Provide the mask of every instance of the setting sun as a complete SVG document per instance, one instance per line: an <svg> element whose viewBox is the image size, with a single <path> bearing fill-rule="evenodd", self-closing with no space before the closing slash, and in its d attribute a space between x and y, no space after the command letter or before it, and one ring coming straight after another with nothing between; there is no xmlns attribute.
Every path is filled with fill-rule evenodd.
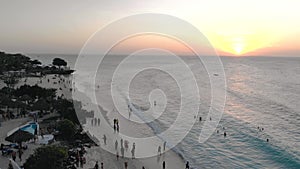
<svg viewBox="0 0 300 169"><path fill-rule="evenodd" d="M217 34L215 34L207 33L207 35L214 47L220 51L220 54L239 55L239 56L257 52L258 50L266 48L273 45L274 44L281 38L278 36L262 30L254 30L256 29L251 30L251 28L248 28L248 30L238 32L230 32L225 30Z"/></svg>
<svg viewBox="0 0 300 169"><path fill-rule="evenodd" d="M235 54L238 55L242 54L244 46L242 45L244 44L235 44L234 46Z"/></svg>

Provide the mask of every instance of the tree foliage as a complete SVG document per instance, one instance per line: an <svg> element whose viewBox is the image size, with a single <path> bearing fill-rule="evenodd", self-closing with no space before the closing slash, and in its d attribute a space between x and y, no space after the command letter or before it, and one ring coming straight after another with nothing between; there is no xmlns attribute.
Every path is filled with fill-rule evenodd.
<svg viewBox="0 0 300 169"><path fill-rule="evenodd" d="M75 126L73 122L67 119L65 119L61 121L58 124L58 130L60 131L60 135L62 139L70 141L74 136L76 132L76 130Z"/></svg>
<svg viewBox="0 0 300 169"><path fill-rule="evenodd" d="M64 60L60 58L54 58L52 63L53 65L61 67L62 66L67 66L67 62Z"/></svg>
<svg viewBox="0 0 300 169"><path fill-rule="evenodd" d="M27 169L64 169L63 163L65 159L66 161L67 155L67 151L65 148L57 146L44 146L46 147L41 147L35 150L34 154L31 155L28 159L24 165L24 168Z"/></svg>
<svg viewBox="0 0 300 169"><path fill-rule="evenodd" d="M56 93L56 89L48 89L40 87L37 85L32 86L28 85L24 85L14 91L13 94L18 97L25 95L27 95L31 97L32 98L34 98L39 97L37 98L51 99L55 97Z"/></svg>
<svg viewBox="0 0 300 169"><path fill-rule="evenodd" d="M63 118L68 119L77 124L79 124L78 117L77 119L76 111L75 109L72 101L64 99L59 99L55 101L53 105L54 105L55 108L58 112Z"/></svg>
<svg viewBox="0 0 300 169"><path fill-rule="evenodd" d="M30 62L34 65L41 65L42 63L38 60L34 60Z"/></svg>
<svg viewBox="0 0 300 169"><path fill-rule="evenodd" d="M7 71L19 71L23 69L30 71L33 69L33 65L41 65L41 62L37 60L32 60L28 57L22 54L10 54L2 52L0 52L0 74Z"/></svg>

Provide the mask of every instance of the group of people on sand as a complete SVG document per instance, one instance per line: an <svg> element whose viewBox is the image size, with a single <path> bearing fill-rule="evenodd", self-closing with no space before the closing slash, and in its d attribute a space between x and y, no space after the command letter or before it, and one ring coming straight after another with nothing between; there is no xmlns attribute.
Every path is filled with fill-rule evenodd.
<svg viewBox="0 0 300 169"><path fill-rule="evenodd" d="M91 125L94 126L100 126L100 122L101 122L100 118L95 118L91 119Z"/></svg>
<svg viewBox="0 0 300 169"><path fill-rule="evenodd" d="M119 160L120 157L123 158L125 157L125 151L127 152L129 148L129 143L127 140L123 140L122 137L120 140L116 139L114 143L114 145L116 153L116 158L118 162ZM167 151L166 150L167 142L165 141L162 146L158 146L158 156L161 156L163 152ZM119 127L120 129L119 123L119 119L115 118L113 120L113 124L114 132L118 132L119 134ZM97 161L94 166L93 169L104 169L104 162L99 163L98 161ZM132 143L131 154L132 159L135 159L136 145L135 143ZM102 140L103 138L104 145L108 144L107 143L107 137L104 133ZM166 169L167 163L166 165L166 161L163 161L162 164L162 168L165 169ZM185 169L190 169L189 162L186 162L185 167ZM127 169L128 169L128 163L126 160L124 163L124 168ZM92 124L98 124L97 119L92 119ZM133 111L132 110L128 104L128 107L129 111ZM145 169L144 165L143 167L142 165L142 169ZM120 155L119 153L120 151Z"/></svg>
<svg viewBox="0 0 300 169"><path fill-rule="evenodd" d="M129 147L129 143L126 139L124 142L122 138L120 141L120 148L121 156L123 159L125 155L125 151L127 152ZM132 159L136 158L135 157L135 151L136 147L135 143L133 143L131 151ZM117 161L119 158L118 144L118 140L116 140L115 142L115 146Z"/></svg>
<svg viewBox="0 0 300 169"><path fill-rule="evenodd" d="M12 159L15 163L16 161L17 156L18 156L21 163L22 160L23 152L22 148L23 149L21 145L21 143L18 148L17 153L16 151L12 151L11 156ZM14 169L13 164L12 166L12 161L10 160L8 165L8 169Z"/></svg>
<svg viewBox="0 0 300 169"><path fill-rule="evenodd" d="M158 146L158 155L161 156L162 152L162 151L161 148L162 150L161 146ZM163 151L167 150L166 149L166 142L167 144L166 140L163 144Z"/></svg>
<svg viewBox="0 0 300 169"><path fill-rule="evenodd" d="M9 161L8 168L9 169L14 169L13 164L12 166L12 161Z"/></svg>
<svg viewBox="0 0 300 169"><path fill-rule="evenodd" d="M15 113L11 111L4 112L2 113L2 117L3 121L7 121L13 119L26 117L27 111L24 110L26 109L21 109L21 111L17 113Z"/></svg>
<svg viewBox="0 0 300 169"><path fill-rule="evenodd" d="M85 147L81 147L81 149L79 150L77 150L76 155L76 163L75 163L77 168L78 167L80 166L82 169L85 163L86 165L86 157L85 159L84 155L86 152L84 148Z"/></svg>
<svg viewBox="0 0 300 169"><path fill-rule="evenodd" d="M187 161L185 167L185 169L190 169L189 161ZM163 161L162 166L163 169L166 169L166 163L167 162ZM146 169L144 167L141 169Z"/></svg>
<svg viewBox="0 0 300 169"><path fill-rule="evenodd" d="M20 161L22 161L22 157L23 153L22 148L19 148L17 152L15 151L14 150L11 154L11 158L14 160L12 161L16 161L17 155L18 155Z"/></svg>
<svg viewBox="0 0 300 169"><path fill-rule="evenodd" d="M101 165L101 168L99 168L99 164L98 161L97 161L93 169L104 169L104 164L102 161ZM125 169L128 169L128 162L124 162L124 165ZM143 166L143 168L144 168L144 167Z"/></svg>

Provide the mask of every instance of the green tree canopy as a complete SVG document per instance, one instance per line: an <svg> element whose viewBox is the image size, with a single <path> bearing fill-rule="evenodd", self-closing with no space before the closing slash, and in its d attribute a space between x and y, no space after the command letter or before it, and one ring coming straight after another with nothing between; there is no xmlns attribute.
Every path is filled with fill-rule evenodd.
<svg viewBox="0 0 300 169"><path fill-rule="evenodd" d="M56 89L49 89L43 88L37 85L32 86L26 85L24 85L22 86L14 91L13 90L13 95L14 95L18 97L25 95L27 95L32 98L36 98L37 97L47 99L51 99L55 97L56 95Z"/></svg>
<svg viewBox="0 0 300 169"><path fill-rule="evenodd" d="M35 150L34 154L31 155L28 159L24 165L24 168L27 169L64 169L63 163L65 159L66 161L67 155L67 151L65 148L57 146L44 146L46 147L41 147Z"/></svg>
<svg viewBox="0 0 300 169"><path fill-rule="evenodd" d="M10 54L2 52L0 52L0 73L2 72L14 70L15 71L23 69L27 69L30 68L33 61L28 57L24 55L20 54ZM36 59L35 63L39 62Z"/></svg>
<svg viewBox="0 0 300 169"><path fill-rule="evenodd" d="M67 66L67 62L64 60L60 58L54 58L52 63L53 65L61 67L62 66Z"/></svg>
<svg viewBox="0 0 300 169"><path fill-rule="evenodd" d="M54 101L53 106L63 118L68 119L77 124L79 124L78 118L77 117L76 112L74 108L73 102L69 100L63 99L57 99L59 100L55 100L55 103Z"/></svg>
<svg viewBox="0 0 300 169"><path fill-rule="evenodd" d="M60 132L61 138L65 140L69 140L68 141L72 139L76 132L75 126L73 122L67 119L65 119L61 121L58 124L58 129Z"/></svg>
<svg viewBox="0 0 300 169"><path fill-rule="evenodd" d="M38 60L34 60L30 62L34 65L41 65L42 63Z"/></svg>

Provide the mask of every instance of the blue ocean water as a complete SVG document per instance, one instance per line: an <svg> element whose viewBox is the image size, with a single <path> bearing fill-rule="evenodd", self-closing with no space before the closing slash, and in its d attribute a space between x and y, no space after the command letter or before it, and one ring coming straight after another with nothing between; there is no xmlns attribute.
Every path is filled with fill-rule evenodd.
<svg viewBox="0 0 300 169"><path fill-rule="evenodd" d="M227 88L227 96L224 114L214 134L204 143L199 143L198 138L204 123L208 118L208 112L210 97L210 84L204 67L197 63L196 58L192 57L185 57L184 59L191 68L195 70L198 84L200 84L201 102L199 112L190 112L185 116L196 116L197 121L190 132L181 143L177 145L174 149L179 155L190 162L192 168L300 168L300 106L299 102L300 98L300 58L284 57L221 57L223 63L226 76ZM131 93L129 94L132 102L139 111L146 110L149 106L148 96L150 91L157 88L163 90L168 98L168 102L165 112L155 121L147 124L155 133L159 133L165 130L173 123L176 118L176 113L179 109L180 97L180 92L175 82L164 73L149 70L137 75L130 89ZM108 100L105 94L109 88L111 75L108 73L115 69L115 60L120 60L119 56L113 56L105 61L102 71L107 71L107 77L102 77L100 81L103 81L99 95L102 106L108 109L114 108L109 98ZM63 56L72 66L76 60L76 56ZM40 56L39 59L46 63L50 63L53 56ZM89 84L84 83L83 78L82 88L90 88ZM87 64L86 71L87 77L89 73L89 67ZM181 80L184 80L185 75L183 72ZM176 69L176 65L167 65L172 66ZM202 116L202 121L197 120ZM226 137L222 134L226 132Z"/></svg>

